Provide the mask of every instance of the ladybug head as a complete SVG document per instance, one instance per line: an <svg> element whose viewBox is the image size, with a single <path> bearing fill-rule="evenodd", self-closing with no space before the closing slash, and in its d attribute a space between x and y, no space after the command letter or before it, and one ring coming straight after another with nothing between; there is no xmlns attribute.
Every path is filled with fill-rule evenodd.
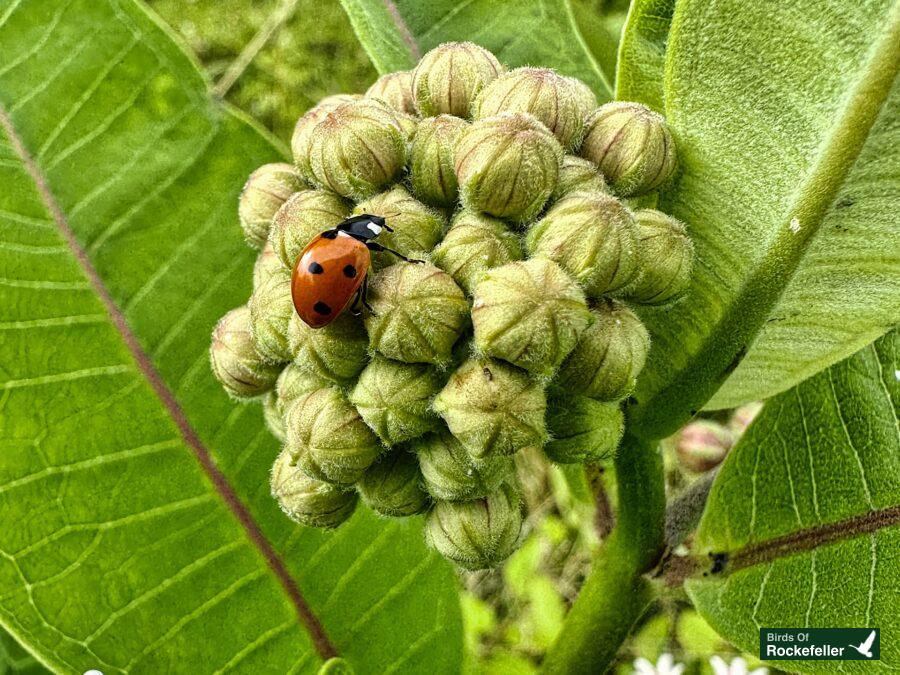
<svg viewBox="0 0 900 675"><path fill-rule="evenodd" d="M374 239L380 235L383 230L390 232L394 231L386 223L385 217L371 214L360 214L362 215L352 216L337 226L338 230L343 231L362 241L368 241Z"/></svg>

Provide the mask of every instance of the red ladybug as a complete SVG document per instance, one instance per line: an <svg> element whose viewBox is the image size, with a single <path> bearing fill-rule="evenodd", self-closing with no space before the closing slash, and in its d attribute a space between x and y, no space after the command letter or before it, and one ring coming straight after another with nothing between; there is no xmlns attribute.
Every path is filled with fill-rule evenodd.
<svg viewBox="0 0 900 675"><path fill-rule="evenodd" d="M295 309L300 318L313 329L326 326L334 320L349 306L355 314L359 313L356 307L360 302L371 311L366 299L368 272L371 260L369 251L386 251L408 262L423 262L407 258L398 252L387 248L374 241L383 230L394 231L387 225L384 217L368 214L349 217L335 227L315 237L306 247L297 259L292 272L292 298Z"/></svg>

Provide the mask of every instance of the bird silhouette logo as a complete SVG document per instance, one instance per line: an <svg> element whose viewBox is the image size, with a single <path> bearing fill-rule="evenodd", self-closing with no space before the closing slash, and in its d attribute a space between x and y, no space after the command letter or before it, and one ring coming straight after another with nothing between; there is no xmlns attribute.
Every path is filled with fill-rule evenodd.
<svg viewBox="0 0 900 675"><path fill-rule="evenodd" d="M857 646L853 644L849 645L851 647L867 658L872 658L871 648L876 636L876 631L872 630L866 640Z"/></svg>

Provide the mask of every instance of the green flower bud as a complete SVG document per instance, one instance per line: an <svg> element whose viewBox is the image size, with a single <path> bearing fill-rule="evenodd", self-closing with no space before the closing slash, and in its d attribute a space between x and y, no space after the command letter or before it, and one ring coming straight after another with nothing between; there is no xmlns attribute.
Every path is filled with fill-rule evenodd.
<svg viewBox="0 0 900 675"><path fill-rule="evenodd" d="M564 148L571 149L580 142L584 127L584 121L596 106L596 101L589 103L574 79L562 76L551 69L524 67L512 70L498 77L485 87L479 95L473 107L473 114L476 119L504 113L530 113L553 133Z"/></svg>
<svg viewBox="0 0 900 675"><path fill-rule="evenodd" d="M530 220L538 214L556 187L563 151L553 134L532 116L519 113L505 113L500 115L479 119L462 131L455 146L454 163L463 205L469 208L502 218L524 221Z"/></svg>
<svg viewBox="0 0 900 675"><path fill-rule="evenodd" d="M291 276L285 271L280 273L270 275L259 287L255 288L248 303L251 317L251 332L257 350L262 357L273 363L285 363L291 360L291 353L288 346L287 335L288 323L295 312L291 296Z"/></svg>
<svg viewBox="0 0 900 675"><path fill-rule="evenodd" d="M654 209L642 209L635 213L637 225L637 249L639 261L637 277L623 291L624 296L636 302L653 305L664 304L682 295L690 283L693 261L693 245L683 224L671 217Z"/></svg>
<svg viewBox="0 0 900 675"><path fill-rule="evenodd" d="M420 469L424 478L426 490L436 499L450 501L470 500L485 497L498 490L502 482L514 478L515 472L513 457L499 455L488 457L481 461L475 461L457 439L446 430L438 433L430 434L412 442L409 448L418 455Z"/></svg>
<svg viewBox="0 0 900 675"><path fill-rule="evenodd" d="M444 419L452 433L476 460L499 455L510 455L525 447L541 447L547 438L544 419L546 400L542 386L533 380L523 371L499 361L469 359L456 370L433 402L433 407Z"/></svg>
<svg viewBox="0 0 900 675"><path fill-rule="evenodd" d="M671 177L676 167L676 158L674 141L663 117L638 103L620 102L610 102L601 107L587 120L585 137L580 151L582 156L596 163L616 193L623 196L635 196L649 192L659 187Z"/></svg>
<svg viewBox="0 0 900 675"><path fill-rule="evenodd" d="M430 264L398 263L383 270L370 281L369 299L374 311L366 316L365 321L372 348L389 358L410 363L423 363L444 364L450 360L453 346L467 325L469 317L469 306L464 294L449 275Z"/></svg>
<svg viewBox="0 0 900 675"><path fill-rule="evenodd" d="M251 337L250 324L250 311L245 305L230 311L220 319L213 332L210 350L211 367L214 375L229 395L240 399L251 398L264 393L273 387L281 368L265 361L258 352Z"/></svg>
<svg viewBox="0 0 900 675"><path fill-rule="evenodd" d="M368 361L368 336L360 319L346 313L339 316L325 327L315 329L310 327L294 313L289 323L287 335L289 350L298 369L340 384L346 384L360 373Z"/></svg>
<svg viewBox="0 0 900 675"><path fill-rule="evenodd" d="M326 115L344 103L359 100L362 96L354 95L339 94L324 98L316 105L300 117L294 128L291 143L291 149L295 164L301 176L308 182L313 182L313 175L310 163L310 151L312 140L316 126L324 119Z"/></svg>
<svg viewBox="0 0 900 675"><path fill-rule="evenodd" d="M607 459L614 455L624 431L624 415L617 404L600 402L583 396L574 396L552 400L548 406L547 423L551 438L544 447L545 454L552 460L559 463L574 463L597 462Z"/></svg>
<svg viewBox="0 0 900 675"><path fill-rule="evenodd" d="M573 92L580 102L580 109L587 110L589 114L597 108L597 100L595 94L589 86L581 80L577 78L569 78Z"/></svg>
<svg viewBox="0 0 900 675"><path fill-rule="evenodd" d="M269 391L263 396L262 403L264 420L269 430L276 439L283 442L286 438L283 412L278 401L278 397L275 391Z"/></svg>
<svg viewBox="0 0 900 675"><path fill-rule="evenodd" d="M596 192L610 194L609 189L602 175L594 164L588 160L572 155L566 155L563 159L560 169L559 179L551 199L556 201L576 192Z"/></svg>
<svg viewBox="0 0 900 675"><path fill-rule="evenodd" d="M297 258L312 239L326 230L334 227L349 216L350 210L346 202L334 193L323 190L309 190L293 195L278 211L274 217L269 239L282 264L291 271Z"/></svg>
<svg viewBox="0 0 900 675"><path fill-rule="evenodd" d="M539 375L550 375L575 347L581 334L591 322L591 314L587 307L583 292L571 278L556 264L543 258L535 258L522 262L515 262L487 271L475 288L472 315L475 345L482 353L507 361Z"/></svg>
<svg viewBox="0 0 900 675"><path fill-rule="evenodd" d="M426 511L429 501L428 496L422 488L422 477L416 456L406 450L398 449L386 454L368 469L357 486L364 503L379 514L389 517L400 517L411 516Z"/></svg>
<svg viewBox="0 0 900 675"><path fill-rule="evenodd" d="M464 210L457 213L449 230L444 239L432 253L434 263L449 273L470 296L485 270L524 258L522 247L517 235L509 230L507 226L501 221L479 213Z"/></svg>
<svg viewBox="0 0 900 675"><path fill-rule="evenodd" d="M251 174L242 190L239 201L239 217L246 241L253 247L258 249L262 247L266 241L273 217L286 200L294 193L306 189L293 166L284 163L264 164Z"/></svg>
<svg viewBox="0 0 900 675"><path fill-rule="evenodd" d="M442 215L413 198L405 188L398 185L365 201L359 203L354 209L353 214L367 213L386 217L393 232L383 231L377 241L384 246L395 250L408 257L430 251L440 239L445 223ZM377 270L395 264L399 258L385 251L372 254L372 265Z"/></svg>
<svg viewBox="0 0 900 675"><path fill-rule="evenodd" d="M687 425L678 435L675 449L681 464L689 470L698 473L709 471L721 463L734 442L734 438L731 432L724 426L711 421L703 420L698 420Z"/></svg>
<svg viewBox="0 0 900 675"><path fill-rule="evenodd" d="M457 139L467 123L460 118L447 115L423 119L419 124L410 152L410 180L413 193L424 202L437 206L448 207L456 203L458 193L458 185L453 162L453 149Z"/></svg>
<svg viewBox="0 0 900 675"><path fill-rule="evenodd" d="M503 68L491 52L469 42L451 42L442 44L425 54L413 72L412 87L417 109L421 116L428 117L446 114L467 118L473 101L484 87L502 72Z"/></svg>
<svg viewBox="0 0 900 675"><path fill-rule="evenodd" d="M307 526L321 528L335 528L350 518L356 508L358 497L355 491L343 491L330 484L313 479L307 476L295 466L289 452L281 451L273 466L270 482L272 494L286 515L296 522Z"/></svg>
<svg viewBox="0 0 900 675"><path fill-rule="evenodd" d="M396 111L415 116L416 110L412 92L412 71L400 71L383 75L366 91L366 96L381 100Z"/></svg>
<svg viewBox="0 0 900 675"><path fill-rule="evenodd" d="M385 445L392 446L439 428L440 421L430 407L431 400L442 387L443 382L434 368L426 364L416 363L412 364L376 357L362 372L356 385L350 394L349 399L369 426L375 432Z"/></svg>
<svg viewBox="0 0 900 675"><path fill-rule="evenodd" d="M420 121L418 117L400 112L394 112L396 117L405 141L409 144L413 142L418 130Z"/></svg>
<svg viewBox="0 0 900 675"><path fill-rule="evenodd" d="M275 251L270 239L263 247L254 264L253 275L253 288L260 287L270 276L279 274L290 273L291 270L285 266Z"/></svg>
<svg viewBox="0 0 900 675"><path fill-rule="evenodd" d="M287 365L278 377L275 388L277 396L279 413L284 416L290 405L304 395L331 385L329 381L319 376L309 372L292 363Z"/></svg>
<svg viewBox="0 0 900 675"><path fill-rule="evenodd" d="M617 401L630 394L634 387L637 376L643 367L650 345L650 336L640 320L626 305L612 300L604 300L593 312L596 320L583 334L576 348L561 367L554 384L565 391L576 392L601 401Z"/></svg>
<svg viewBox="0 0 900 675"><path fill-rule="evenodd" d="M310 143L309 159L314 183L346 197L363 198L370 196L397 178L403 169L407 158L407 140L396 114L385 104L375 99L359 99L339 106L325 115L315 128Z"/></svg>
<svg viewBox="0 0 900 675"><path fill-rule="evenodd" d="M575 193L555 203L540 221L531 227L526 238L526 247L532 255L545 257L556 262L583 287L589 296L598 297L604 293L622 288L634 278L639 266L635 240L636 228L632 213L614 197L599 192L589 193Z"/></svg>
<svg viewBox="0 0 900 675"><path fill-rule="evenodd" d="M465 569L474 570L495 567L508 557L517 547L523 520L519 495L511 485L505 484L497 491L484 498L468 501L439 501L429 513L425 525L425 535L427 543L444 556Z"/></svg>
<svg viewBox="0 0 900 675"><path fill-rule="evenodd" d="M286 431L286 446L299 467L312 478L338 484L351 484L356 482L381 453L381 447L376 438L356 411L336 387L326 387L300 397L288 407L285 419Z"/></svg>

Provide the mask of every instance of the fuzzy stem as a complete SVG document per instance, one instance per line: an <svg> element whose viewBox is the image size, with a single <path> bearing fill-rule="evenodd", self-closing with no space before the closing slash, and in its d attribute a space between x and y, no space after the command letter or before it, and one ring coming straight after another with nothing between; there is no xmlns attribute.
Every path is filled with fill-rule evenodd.
<svg viewBox="0 0 900 675"><path fill-rule="evenodd" d="M642 575L656 564L664 548L665 494L662 458L658 447L627 436L615 461L619 505L616 527L599 553L560 634L548 653L541 671L550 675L560 674L599 673L605 671L614 659L619 648L653 600L653 590Z"/></svg>

